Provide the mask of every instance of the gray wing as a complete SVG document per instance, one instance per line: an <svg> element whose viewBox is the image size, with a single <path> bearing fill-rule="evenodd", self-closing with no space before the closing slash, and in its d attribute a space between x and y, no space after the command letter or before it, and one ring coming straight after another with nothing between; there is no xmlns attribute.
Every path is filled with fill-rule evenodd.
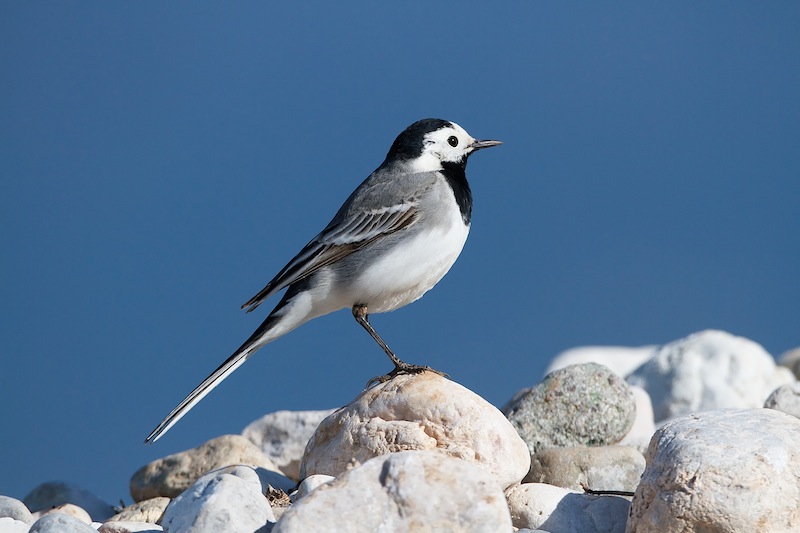
<svg viewBox="0 0 800 533"><path fill-rule="evenodd" d="M435 183L436 175L431 173L408 175L400 179L390 180L391 176L380 176L376 172L358 187L325 229L311 241L260 291L241 307L249 312L253 311L268 297L295 282L304 279L320 269L341 259L378 239L413 225L419 217L418 197Z"/></svg>

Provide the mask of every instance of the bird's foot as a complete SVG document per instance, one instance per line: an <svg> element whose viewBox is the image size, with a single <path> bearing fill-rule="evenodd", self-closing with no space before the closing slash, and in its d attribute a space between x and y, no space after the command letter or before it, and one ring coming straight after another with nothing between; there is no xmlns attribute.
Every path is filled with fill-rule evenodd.
<svg viewBox="0 0 800 533"><path fill-rule="evenodd" d="M367 382L366 389L368 389L380 383L384 383L392 379L397 376L405 374L418 374L427 371L435 373L446 378L450 378L447 374L425 365L416 365L407 363L400 361L400 364L397 364L393 370L384 375L374 377Z"/></svg>

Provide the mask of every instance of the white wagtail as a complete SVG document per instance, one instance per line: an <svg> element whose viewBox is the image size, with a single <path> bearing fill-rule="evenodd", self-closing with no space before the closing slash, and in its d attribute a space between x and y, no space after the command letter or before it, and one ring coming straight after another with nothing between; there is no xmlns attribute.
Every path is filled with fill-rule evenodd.
<svg viewBox="0 0 800 533"><path fill-rule="evenodd" d="M288 287L281 300L249 339L186 397L146 438L145 443L155 442L205 396L260 348L311 319L345 308L350 308L356 320L381 347L395 365L394 370L379 380L384 380L400 373L419 372L431 368L404 363L394 354L368 321L368 314L392 311L415 301L442 279L458 257L466 241L471 221L472 197L465 171L468 156L477 150L498 145L500 141L474 139L456 123L438 119L423 119L409 126L394 141L383 163L356 188L323 231L315 237L257 294L241 307L251 312L271 295Z"/></svg>

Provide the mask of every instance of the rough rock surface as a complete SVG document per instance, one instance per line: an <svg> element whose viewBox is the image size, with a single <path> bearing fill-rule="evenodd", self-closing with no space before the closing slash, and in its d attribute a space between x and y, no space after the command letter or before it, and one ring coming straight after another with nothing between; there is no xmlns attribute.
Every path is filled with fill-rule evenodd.
<svg viewBox="0 0 800 533"><path fill-rule="evenodd" d="M0 517L8 517L18 521L20 521L30 525L34 521L30 511L22 501L6 496L0 496Z"/></svg>
<svg viewBox="0 0 800 533"><path fill-rule="evenodd" d="M30 529L30 524L19 520L16 520L10 517L0 517L0 533L28 533Z"/></svg>
<svg viewBox="0 0 800 533"><path fill-rule="evenodd" d="M546 375L556 370L577 364L594 363L605 366L618 375L624 378L655 354L658 347L653 345L638 347L612 346L588 346L572 348L562 352L553 359L545 372Z"/></svg>
<svg viewBox="0 0 800 533"><path fill-rule="evenodd" d="M203 532L252 533L266 527L268 522L275 522L275 517L264 493L266 489L253 468L244 466L233 466L212 471L198 479L195 483L173 500L167 508L162 519L162 525L165 531L173 533L188 532Z"/></svg>
<svg viewBox="0 0 800 533"><path fill-rule="evenodd" d="M258 446L267 457L287 476L296 481L300 480L299 473L300 463L307 443L322 420L335 411L331 409L318 411L279 411L268 414L251 423L243 430L242 435Z"/></svg>
<svg viewBox="0 0 800 533"><path fill-rule="evenodd" d="M336 531L340 533L366 533L400 531L433 531L491 533L508 533L511 529L511 520L502 490L495 478L484 470L468 462L431 451L407 451L377 457L343 474L334 481L324 484L300 500L285 513L274 529L272 533L305 533L311 531Z"/></svg>
<svg viewBox="0 0 800 533"><path fill-rule="evenodd" d="M78 486L62 482L46 482L33 489L22 501L32 513L69 503L77 505L89 513L92 519L96 521L104 521L115 513L113 506L105 502L87 490Z"/></svg>
<svg viewBox="0 0 800 533"><path fill-rule="evenodd" d="M630 503L626 499L616 496L597 496L540 483L527 483L509 489L506 494L514 527L521 528L540 529L549 533L624 533Z"/></svg>
<svg viewBox="0 0 800 533"><path fill-rule="evenodd" d="M61 513L54 513L44 515L31 526L29 533L96 533L96 530L90 525L70 515Z"/></svg>
<svg viewBox="0 0 800 533"><path fill-rule="evenodd" d="M158 497L141 501L126 507L121 511L109 519L109 521L140 522L146 522L155 524L159 523L167 506L170 502L170 499L166 497Z"/></svg>
<svg viewBox="0 0 800 533"><path fill-rule="evenodd" d="M769 396L765 402L764 407L781 411L796 417L800 418L800 382L795 382L790 384L784 385L778 388Z"/></svg>
<svg viewBox="0 0 800 533"><path fill-rule="evenodd" d="M717 330L706 330L665 345L649 360L628 376L628 382L642 387L651 395L656 422L698 411L729 407L753 408L762 406L771 392L781 385L795 381L789 369L776 366L772 357L758 344L748 339Z"/></svg>
<svg viewBox="0 0 800 533"><path fill-rule="evenodd" d="M581 446L600 446L618 443L632 427L635 417L635 405L633 393L623 379L606 367L592 363L571 366L557 370L547 375L542 382L532 388L520 391L503 407L503 411L527 444L531 454L550 447Z"/></svg>
<svg viewBox="0 0 800 533"><path fill-rule="evenodd" d="M581 483L594 490L634 491L638 485L642 473L645 467L645 460L642 454L634 448L623 446L608 446L606 447L585 447L551 448L543 450L532 457L531 470L522 482L527 483L544 483L570 489L581 490Z"/></svg>
<svg viewBox="0 0 800 533"><path fill-rule="evenodd" d="M163 529L160 525L144 522L120 521L109 521L101 525L98 529L98 533L150 533L163 531Z"/></svg>
<svg viewBox="0 0 800 533"><path fill-rule="evenodd" d="M779 532L800 530L800 420L777 410L763 409L725 409L701 412L673 420L657 431L646 454L647 466L633 499L627 533L667 533L691 531L703 531L724 533L759 531Z"/></svg>
<svg viewBox="0 0 800 533"><path fill-rule="evenodd" d="M301 469L302 478L316 473L337 476L351 467L383 454L408 450L433 450L474 463L493 475L501 486L506 487L521 480L528 471L530 464L530 457L526 446L507 419L493 406L479 396L458 384L431 372L426 372L415 375L401 375L365 391L352 402L328 417L320 424L307 446Z"/></svg>
<svg viewBox="0 0 800 533"><path fill-rule="evenodd" d="M175 497L189 487L201 476L207 472L226 466L240 464L258 466L269 470L278 471L277 467L264 455L260 448L241 435L224 435L208 441L198 447L161 458L142 467L132 477L130 483L130 493L136 502L161 496Z"/></svg>

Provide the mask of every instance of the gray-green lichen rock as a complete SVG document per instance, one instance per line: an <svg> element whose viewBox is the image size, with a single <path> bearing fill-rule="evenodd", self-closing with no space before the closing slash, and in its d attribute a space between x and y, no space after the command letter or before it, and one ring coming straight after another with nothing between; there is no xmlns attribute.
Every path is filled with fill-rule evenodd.
<svg viewBox="0 0 800 533"><path fill-rule="evenodd" d="M585 446L603 446L619 442L631 428L635 417L635 401L630 388L624 380L605 366L592 363L573 365L557 370L546 376L542 382L532 388L519 391L502 410L526 442L532 454L550 447Z"/></svg>

